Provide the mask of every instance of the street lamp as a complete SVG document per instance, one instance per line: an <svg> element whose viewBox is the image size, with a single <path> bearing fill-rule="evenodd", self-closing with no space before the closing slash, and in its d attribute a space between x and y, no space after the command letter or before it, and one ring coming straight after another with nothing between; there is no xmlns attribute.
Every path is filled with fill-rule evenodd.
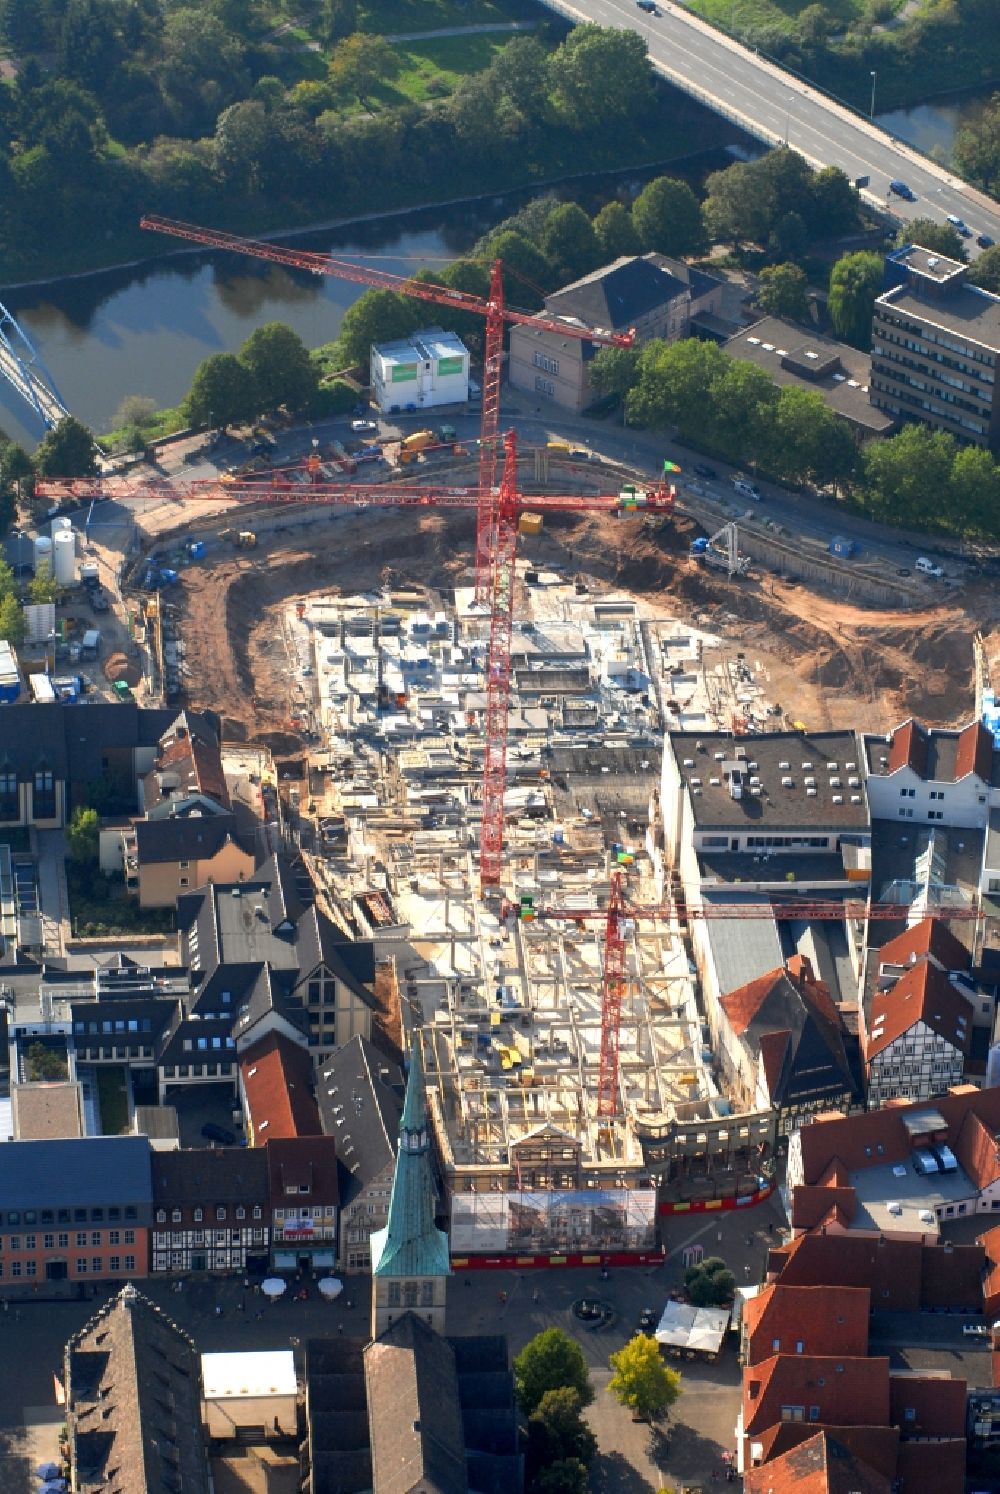
<svg viewBox="0 0 1000 1494"><path fill-rule="evenodd" d="M870 112L870 118L874 119L875 105L875 96L877 73L874 69L870 74L872 82Z"/></svg>

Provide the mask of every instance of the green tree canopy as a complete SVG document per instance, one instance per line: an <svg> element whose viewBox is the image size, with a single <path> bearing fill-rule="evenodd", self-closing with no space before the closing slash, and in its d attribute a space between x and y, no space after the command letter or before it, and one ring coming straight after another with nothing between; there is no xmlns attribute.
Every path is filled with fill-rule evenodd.
<svg viewBox="0 0 1000 1494"><path fill-rule="evenodd" d="M681 1393L681 1375L665 1364L657 1341L639 1333L619 1351L610 1355L609 1363L613 1372L608 1388L619 1402L645 1420L657 1420L664 1416Z"/></svg>
<svg viewBox="0 0 1000 1494"><path fill-rule="evenodd" d="M134 394L123 397L111 421L111 428L116 429L132 427L141 430L149 425L155 417L158 408L156 400L147 396Z"/></svg>
<svg viewBox="0 0 1000 1494"><path fill-rule="evenodd" d="M549 75L561 107L571 123L581 130L592 128L595 120L614 120L624 118L643 108L651 95L651 74L645 41L634 31L618 30L591 24L582 24L574 27L564 42L549 58Z"/></svg>
<svg viewBox="0 0 1000 1494"><path fill-rule="evenodd" d="M549 215L541 236L540 248L551 265L558 283L564 285L578 279L597 267L600 257L596 235L588 215L575 203L561 204Z"/></svg>
<svg viewBox="0 0 1000 1494"><path fill-rule="evenodd" d="M639 254L641 245L629 209L621 202L616 201L604 204L592 222L602 262L609 263L620 257Z"/></svg>
<svg viewBox="0 0 1000 1494"><path fill-rule="evenodd" d="M589 1494L589 1482L586 1466L577 1459L562 1459L552 1463L538 1472L532 1484L531 1494Z"/></svg>
<svg viewBox="0 0 1000 1494"><path fill-rule="evenodd" d="M774 466L787 478L798 483L807 479L839 487L851 479L856 464L857 454L854 442L846 423L831 411L817 391L785 385L779 392L772 437Z"/></svg>
<svg viewBox="0 0 1000 1494"><path fill-rule="evenodd" d="M990 452L978 447L963 446L956 451L952 464L949 489L949 527L995 537L1000 532L1000 469Z"/></svg>
<svg viewBox="0 0 1000 1494"><path fill-rule="evenodd" d="M190 389L182 404L185 417L192 426L222 428L253 419L258 411L253 377L244 363L232 353L211 354L198 366Z"/></svg>
<svg viewBox="0 0 1000 1494"><path fill-rule="evenodd" d="M505 230L492 236L487 240L489 258L500 258L503 262L505 299L509 305L528 310L534 310L541 306L545 293L555 284L555 272L546 255L523 234L514 230Z"/></svg>
<svg viewBox="0 0 1000 1494"><path fill-rule="evenodd" d="M94 475L98 470L93 435L88 428L74 416L66 416L46 435L35 452L35 469L38 475L46 477L73 477Z"/></svg>
<svg viewBox="0 0 1000 1494"><path fill-rule="evenodd" d="M760 192L759 182L752 163L738 162L724 170L710 174L705 181L704 219L712 239L728 242L737 247L747 242L764 243L771 220L767 201Z"/></svg>
<svg viewBox="0 0 1000 1494"><path fill-rule="evenodd" d="M345 367L358 366L368 369L372 344L399 340L412 334L420 324L421 309L418 303L393 291L372 289L365 292L347 309L342 320L338 342L341 348Z"/></svg>
<svg viewBox="0 0 1000 1494"><path fill-rule="evenodd" d="M639 349L634 345L630 347L608 346L599 348L590 365L590 383L595 393L599 395L614 395L622 399L637 382L639 365Z"/></svg>
<svg viewBox="0 0 1000 1494"><path fill-rule="evenodd" d="M279 322L271 322L255 330L244 342L237 357L251 375L257 411L273 411L284 405L292 413L300 413L309 409L316 396L318 385L318 373L301 338L288 326Z"/></svg>
<svg viewBox="0 0 1000 1494"><path fill-rule="evenodd" d="M643 249L675 257L695 256L704 253L708 246L708 239L700 205L694 193L686 183L678 179L662 176L646 184L632 206L632 220Z"/></svg>
<svg viewBox="0 0 1000 1494"><path fill-rule="evenodd" d="M870 347L872 318L875 300L882 288L883 262L879 255L868 251L847 254L836 262L831 270L828 308L831 321L838 335L853 346L866 350Z"/></svg>
<svg viewBox="0 0 1000 1494"><path fill-rule="evenodd" d="M948 434L915 424L905 426L892 440L868 442L862 457L865 503L870 513L883 523L918 526L941 523L951 486L951 477L957 448L954 439Z"/></svg>
<svg viewBox="0 0 1000 1494"><path fill-rule="evenodd" d="M42 605L56 601L59 591L59 587L54 578L51 561L46 560L38 564L28 587L28 600L33 605Z"/></svg>
<svg viewBox="0 0 1000 1494"><path fill-rule="evenodd" d="M967 261L968 257L963 239L956 229L948 223L940 223L928 217L920 217L907 222L896 236L897 245L915 244L936 254L940 254L962 262Z"/></svg>
<svg viewBox="0 0 1000 1494"><path fill-rule="evenodd" d="M100 825L98 813L94 808L78 806L73 812L66 830L67 848L72 859L80 863L97 863L99 854L99 835Z"/></svg>
<svg viewBox="0 0 1000 1494"><path fill-rule="evenodd" d="M757 297L758 305L769 314L803 322L808 315L807 280L805 272L796 264L786 263L763 268L760 272L760 287Z"/></svg>
<svg viewBox="0 0 1000 1494"><path fill-rule="evenodd" d="M1000 245L989 248L982 252L973 263L968 274L968 280L993 294L1000 294Z"/></svg>
<svg viewBox="0 0 1000 1494"><path fill-rule="evenodd" d="M588 1467L596 1453L596 1440L583 1415L583 1407L577 1389L565 1386L545 1392L528 1423L529 1447L527 1460L529 1471L528 1482L533 1485L537 1471L563 1459L577 1459Z"/></svg>
<svg viewBox="0 0 1000 1494"><path fill-rule="evenodd" d="M715 381L722 377L727 361L726 356L717 345L696 339L685 339L672 344L656 340L644 345L639 352L637 384L629 395L627 407L629 420L663 430L675 425L681 437L691 437L704 431Z"/></svg>
<svg viewBox="0 0 1000 1494"><path fill-rule="evenodd" d="M809 219L812 232L818 237L827 238L846 233L859 222L859 196L851 181L841 168L829 165L816 173L811 182Z"/></svg>
<svg viewBox="0 0 1000 1494"><path fill-rule="evenodd" d="M364 105L379 84L391 81L399 74L401 64L399 55L382 36L354 33L335 45L328 67L328 78L331 86L344 97L355 97Z"/></svg>
<svg viewBox="0 0 1000 1494"><path fill-rule="evenodd" d="M15 649L23 642L25 628L23 611L14 593L9 593L0 598L0 639L7 640Z"/></svg>
<svg viewBox="0 0 1000 1494"><path fill-rule="evenodd" d="M534 1337L514 1359L515 1390L522 1409L530 1416L535 1412L547 1391L569 1388L576 1390L581 1406L589 1405L594 1397L581 1347L561 1329L554 1327L545 1330Z"/></svg>
<svg viewBox="0 0 1000 1494"><path fill-rule="evenodd" d="M35 1082L66 1079L68 1072L68 1067L65 1057L40 1040L36 1040L27 1048L26 1061L29 1079Z"/></svg>
<svg viewBox="0 0 1000 1494"><path fill-rule="evenodd" d="M970 182L994 196L1000 195L1000 93L996 93L987 107L974 124L968 124L957 133L952 152L955 169Z"/></svg>
<svg viewBox="0 0 1000 1494"><path fill-rule="evenodd" d="M732 1300L736 1281L721 1257L709 1257L685 1271L685 1284L691 1300L697 1306L718 1305Z"/></svg>

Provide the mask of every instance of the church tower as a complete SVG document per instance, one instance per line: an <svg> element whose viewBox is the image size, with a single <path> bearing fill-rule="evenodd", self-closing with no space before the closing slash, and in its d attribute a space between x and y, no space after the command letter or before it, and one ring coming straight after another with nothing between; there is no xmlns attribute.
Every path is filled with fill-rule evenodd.
<svg viewBox="0 0 1000 1494"><path fill-rule="evenodd" d="M371 1235L373 1283L371 1337L377 1340L404 1312L411 1311L439 1334L445 1332L446 1286L450 1268L447 1236L435 1226L436 1187L430 1148L426 1094L419 1038L414 1034L387 1225Z"/></svg>

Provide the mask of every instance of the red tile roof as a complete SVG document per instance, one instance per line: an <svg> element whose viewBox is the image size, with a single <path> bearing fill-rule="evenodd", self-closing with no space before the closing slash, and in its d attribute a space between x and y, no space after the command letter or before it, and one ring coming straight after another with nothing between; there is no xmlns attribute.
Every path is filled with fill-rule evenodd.
<svg viewBox="0 0 1000 1494"><path fill-rule="evenodd" d="M892 774L907 765L921 777L925 776L928 757L928 746L926 730L912 718L893 731L888 756L888 772Z"/></svg>
<svg viewBox="0 0 1000 1494"><path fill-rule="evenodd" d="M970 953L947 927L943 920L927 918L890 940L877 951L878 965L908 965L929 955L948 970L966 970L970 963Z"/></svg>
<svg viewBox="0 0 1000 1494"><path fill-rule="evenodd" d="M978 1242L983 1246L986 1256L982 1286L983 1290L983 1310L990 1318L995 1318L1000 1310L1000 1224L978 1236Z"/></svg>
<svg viewBox="0 0 1000 1494"><path fill-rule="evenodd" d="M744 1494L890 1494L891 1479L857 1458L835 1432L823 1430L810 1435L796 1447L756 1469L748 1470L743 1479Z"/></svg>
<svg viewBox="0 0 1000 1494"><path fill-rule="evenodd" d="M272 1139L305 1136L319 1136L322 1131L318 1108L314 1097L312 1060L308 1050L280 1033L272 1031L242 1054L240 1061L241 1081L250 1123L248 1129L253 1145L260 1146Z"/></svg>
<svg viewBox="0 0 1000 1494"><path fill-rule="evenodd" d="M782 1406L803 1406L805 1419L809 1419L811 1407L818 1407L817 1420L827 1426L889 1424L889 1359L884 1357L816 1356L781 1353L746 1369L743 1381L743 1425L745 1436L750 1437L782 1421Z"/></svg>
<svg viewBox="0 0 1000 1494"><path fill-rule="evenodd" d="M797 1186L792 1189L792 1213L791 1222L794 1230L811 1230L834 1218L848 1228L856 1213L856 1190L850 1187Z"/></svg>
<svg viewBox="0 0 1000 1494"><path fill-rule="evenodd" d="M903 1124L903 1116L931 1110L941 1113L948 1134L943 1138L958 1156L957 1143L965 1117L971 1113L980 1115L988 1129L1000 1132L1000 1087L982 1090L969 1086L957 1086L944 1095L935 1097L933 1101L886 1107L878 1111L848 1116L818 1117L799 1131L804 1182L811 1185L820 1179L835 1159L851 1172L875 1165L904 1162L918 1143L910 1138Z"/></svg>
<svg viewBox="0 0 1000 1494"><path fill-rule="evenodd" d="M954 1144L955 1155L964 1171L977 1188L981 1190L1000 1179L1000 1122L995 1120L990 1123L980 1115L973 1112L966 1116Z"/></svg>
<svg viewBox="0 0 1000 1494"><path fill-rule="evenodd" d="M967 1401L967 1387L965 1379L952 1379L948 1374L936 1376L919 1373L908 1373L892 1372L889 1379L890 1423L899 1426L903 1437L963 1438L965 1434Z"/></svg>
<svg viewBox="0 0 1000 1494"><path fill-rule="evenodd" d="M971 1034L972 1008L969 1001L933 963L923 960L904 971L889 989L875 992L866 1022L864 1053L867 1062L882 1052L920 1022L963 1054L967 1053Z"/></svg>
<svg viewBox="0 0 1000 1494"><path fill-rule="evenodd" d="M890 1481L895 1477L899 1442L899 1429L895 1427L852 1426L832 1428L834 1437L858 1460ZM765 1465L818 1434L831 1429L816 1425L787 1422L774 1427L757 1439L763 1447L763 1457Z"/></svg>
<svg viewBox="0 0 1000 1494"><path fill-rule="evenodd" d="M894 1234L890 1237L864 1231L830 1234L817 1231L800 1235L787 1244L768 1252L768 1279L792 1286L838 1286L869 1287L874 1308L892 1311L916 1311L923 1307L973 1308L979 1301L979 1279L986 1255L982 1245L948 1245L924 1242L923 1235Z"/></svg>
<svg viewBox="0 0 1000 1494"><path fill-rule="evenodd" d="M938 1442L904 1441L900 1443L897 1464L898 1488L908 1494L922 1494L933 1489L933 1494L963 1494L966 1487L966 1467L967 1447L964 1439Z"/></svg>
<svg viewBox="0 0 1000 1494"><path fill-rule="evenodd" d="M955 768L955 782L973 772L986 782L990 781L992 769L993 749L993 738L982 723L977 721L964 728L959 734Z"/></svg>
<svg viewBox="0 0 1000 1494"><path fill-rule="evenodd" d="M822 1356L839 1354L855 1357L867 1354L871 1294L868 1289L839 1286L798 1287L775 1284L765 1288L745 1305L743 1316L747 1334L746 1363L755 1364L778 1353L797 1353L797 1343L803 1343L803 1353Z"/></svg>
<svg viewBox="0 0 1000 1494"><path fill-rule="evenodd" d="M339 1204L339 1187L336 1140L328 1136L295 1137L267 1141L267 1149L272 1209L282 1206L280 1201L294 1191L296 1207L335 1206Z"/></svg>

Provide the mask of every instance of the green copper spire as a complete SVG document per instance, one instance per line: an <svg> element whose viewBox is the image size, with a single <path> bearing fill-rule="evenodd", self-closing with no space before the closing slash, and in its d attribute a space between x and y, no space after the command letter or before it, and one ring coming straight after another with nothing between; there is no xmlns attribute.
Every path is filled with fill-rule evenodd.
<svg viewBox="0 0 1000 1494"><path fill-rule="evenodd" d="M430 1152L425 1085L419 1041L414 1035L387 1225L371 1235L372 1270L375 1276L410 1278L450 1275L447 1235L436 1227L434 1220L436 1189Z"/></svg>

